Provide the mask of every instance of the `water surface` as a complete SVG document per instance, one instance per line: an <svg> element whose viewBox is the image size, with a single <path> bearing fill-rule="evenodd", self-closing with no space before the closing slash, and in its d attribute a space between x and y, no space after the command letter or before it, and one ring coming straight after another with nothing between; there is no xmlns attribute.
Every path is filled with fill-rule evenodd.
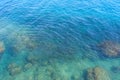
<svg viewBox="0 0 120 80"><path fill-rule="evenodd" d="M107 80L120 80L120 35L120 0L2 0L0 3L0 80L27 80L25 79L32 80ZM98 74L99 77L92 79L89 78L88 69L94 69L96 66L100 68L100 72L93 72L90 77L95 77L94 74ZM104 71L108 74L104 76L108 78L102 78L101 73L104 73Z"/></svg>

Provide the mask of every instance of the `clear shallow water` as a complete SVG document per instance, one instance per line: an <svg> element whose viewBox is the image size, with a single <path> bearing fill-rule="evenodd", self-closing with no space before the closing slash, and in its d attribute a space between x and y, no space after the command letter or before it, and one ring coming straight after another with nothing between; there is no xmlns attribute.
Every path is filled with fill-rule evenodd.
<svg viewBox="0 0 120 80"><path fill-rule="evenodd" d="M107 48L109 54L109 46L103 45L105 49L101 51L101 47L97 47L103 42L105 41L116 42L119 46L120 44L120 1L118 0L88 0L62 0L64 1L56 0L19 0L21 1L15 0L5 0L0 2L0 43L1 41L0 48L0 80L27 80L25 79L32 80L120 80L119 73L120 75L120 59L119 55L114 57L107 56ZM94 68L98 66L106 71L110 79L102 78L101 73L98 72L101 78L89 79L87 70L90 68ZM110 48L112 50L116 53L119 48L118 49ZM94 78L96 73L92 72ZM103 73L102 70L99 71Z"/></svg>

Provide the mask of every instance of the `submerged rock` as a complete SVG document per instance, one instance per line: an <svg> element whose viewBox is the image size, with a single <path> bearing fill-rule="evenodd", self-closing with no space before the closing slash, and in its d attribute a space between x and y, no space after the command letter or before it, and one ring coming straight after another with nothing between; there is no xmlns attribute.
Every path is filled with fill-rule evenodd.
<svg viewBox="0 0 120 80"><path fill-rule="evenodd" d="M25 50L31 51L35 50L38 46L36 42L34 41L36 40L34 40L29 36L23 33L19 32L17 33L12 34L12 39L14 39L13 43L10 47L12 48L13 52L13 53L17 54L20 53Z"/></svg>
<svg viewBox="0 0 120 80"><path fill-rule="evenodd" d="M28 63L24 65L24 71L28 70L29 69L33 66L31 63Z"/></svg>
<svg viewBox="0 0 120 80"><path fill-rule="evenodd" d="M102 42L99 46L105 56L106 55L108 57L120 57L120 44L116 42L109 41L106 41Z"/></svg>
<svg viewBox="0 0 120 80"><path fill-rule="evenodd" d="M8 70L9 74L13 76L14 75L19 74L21 71L22 70L20 66L19 66L14 63L8 65Z"/></svg>
<svg viewBox="0 0 120 80"><path fill-rule="evenodd" d="M103 69L99 67L94 67L96 68L91 68L87 70L87 75L86 80L111 80L107 72Z"/></svg>
<svg viewBox="0 0 120 80"><path fill-rule="evenodd" d="M33 64L37 62L38 62L39 58L39 56L32 54L30 55L28 55L26 59L26 61Z"/></svg>
<svg viewBox="0 0 120 80"><path fill-rule="evenodd" d="M4 52L5 48L4 43L0 41L0 54L2 54Z"/></svg>

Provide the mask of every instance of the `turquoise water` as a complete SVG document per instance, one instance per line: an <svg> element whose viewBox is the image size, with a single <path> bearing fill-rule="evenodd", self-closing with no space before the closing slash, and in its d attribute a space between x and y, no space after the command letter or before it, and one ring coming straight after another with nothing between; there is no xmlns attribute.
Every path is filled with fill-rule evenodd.
<svg viewBox="0 0 120 80"><path fill-rule="evenodd" d="M0 80L120 80L120 22L120 0L1 0L0 3Z"/></svg>

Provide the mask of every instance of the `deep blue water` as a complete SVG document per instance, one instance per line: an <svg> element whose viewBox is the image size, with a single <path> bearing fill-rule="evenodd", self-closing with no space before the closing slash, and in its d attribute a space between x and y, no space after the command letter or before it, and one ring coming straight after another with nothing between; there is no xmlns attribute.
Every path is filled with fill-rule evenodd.
<svg viewBox="0 0 120 80"><path fill-rule="evenodd" d="M1 0L0 3L0 80L27 80L25 79L32 80L120 80L120 40L120 0ZM97 66L101 68L106 71L110 78L102 78L101 74L98 74L99 78L94 79L86 78L88 75L87 70L90 68L94 68ZM112 57L110 53L113 53ZM103 74L102 70L101 71ZM90 74L93 75L95 74ZM94 77L96 76L91 76Z"/></svg>

